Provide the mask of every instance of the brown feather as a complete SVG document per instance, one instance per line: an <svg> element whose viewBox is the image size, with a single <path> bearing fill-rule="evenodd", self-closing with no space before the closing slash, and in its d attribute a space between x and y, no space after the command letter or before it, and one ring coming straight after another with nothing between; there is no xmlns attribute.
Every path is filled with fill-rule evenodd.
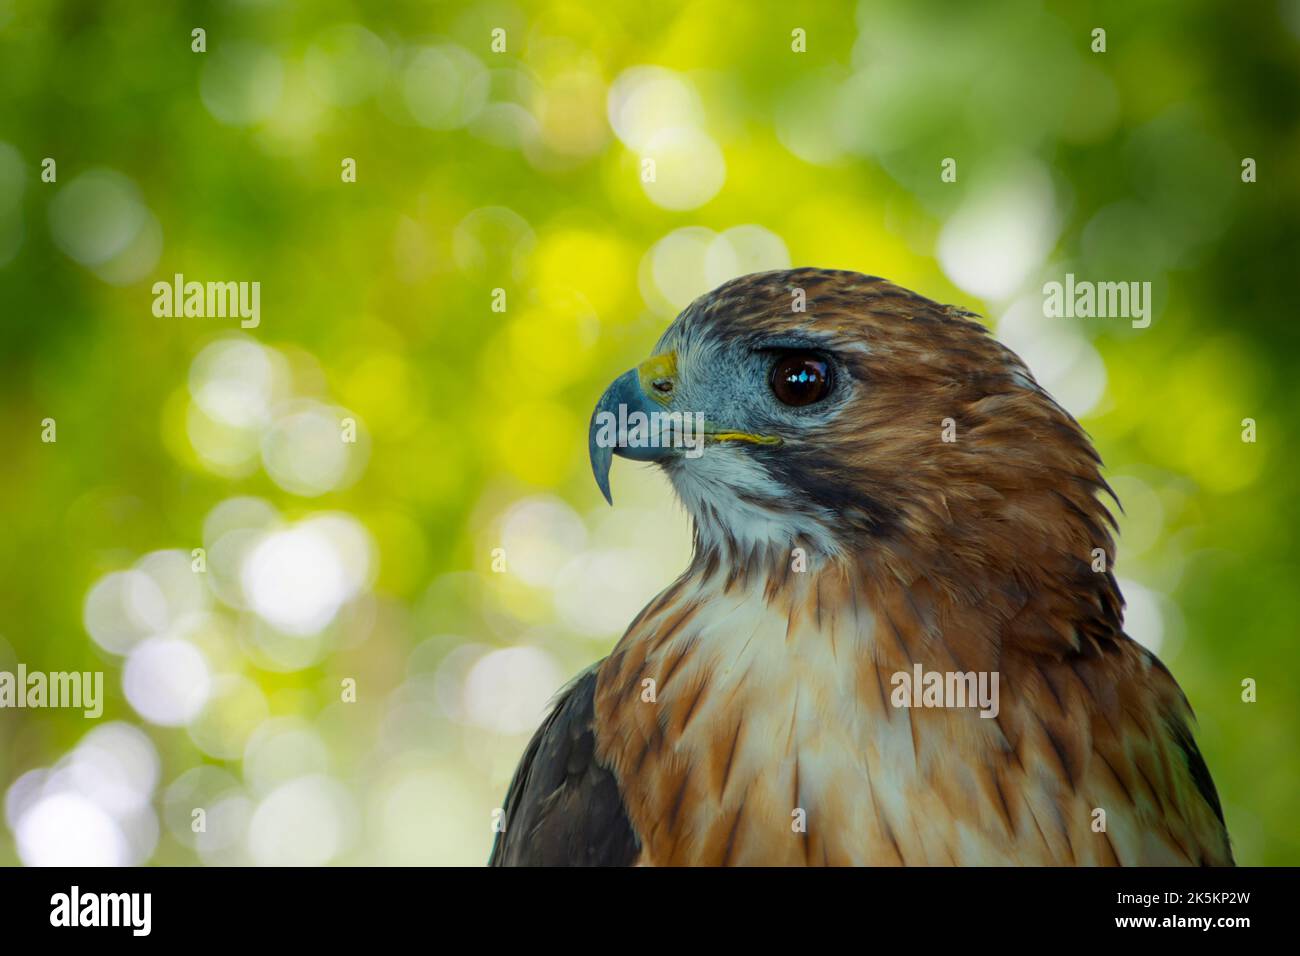
<svg viewBox="0 0 1300 956"><path fill-rule="evenodd" d="M830 423L759 453L770 472L794 485L783 500L746 499L789 517L832 513L834 549L816 555L805 573L790 572L790 549L814 545L801 539L748 544L726 523L724 503L696 503L696 554L687 573L639 617L599 672L596 697L599 757L615 771L647 863L1082 864L1231 863L1231 852L1212 784L1190 734L1191 713L1172 676L1122 631L1123 601L1112 573L1092 571L1094 548L1113 564L1115 520L1098 495L1109 492L1096 452L1077 422L1037 386L1024 364L963 310L942 306L883 280L840 271L794 270L735 279L691 306L662 340L685 368L706 346L798 330L828 344L850 376L850 407ZM899 709L890 702L891 677L920 663L926 671L994 672L1000 677L1001 712L990 720L968 709ZM791 314L789 304L796 287L807 294L807 313ZM641 680L656 679L658 702L640 701ZM957 441L942 441L942 420L956 422ZM1096 810L1105 810L1106 831L1093 829Z"/></svg>

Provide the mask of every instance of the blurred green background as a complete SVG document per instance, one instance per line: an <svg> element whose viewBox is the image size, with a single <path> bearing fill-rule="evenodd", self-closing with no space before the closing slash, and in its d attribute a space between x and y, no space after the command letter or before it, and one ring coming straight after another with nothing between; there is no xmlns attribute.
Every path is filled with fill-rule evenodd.
<svg viewBox="0 0 1300 956"><path fill-rule="evenodd" d="M587 470L585 421L604 384L643 357L677 310L724 279L760 269L806 264L866 271L981 313L1093 435L1124 505L1118 564L1132 634L1161 654L1188 693L1241 863L1300 864L1296 526L1296 271L1300 256L1300 2L1025 3L681 4L236 2L171 4L0 2L0 670L104 670L107 704L98 722L67 710L0 710L1 863L482 863L509 776L551 693L608 650L639 607L685 565L689 526L656 474L619 463L616 509L605 508ZM1044 319L1041 286L1068 273L1094 281L1151 281L1156 311L1147 330L1120 319ZM262 321L154 317L151 285L179 274L196 281L260 281ZM1241 701L1242 679L1258 681L1258 703ZM641 182L641 158L655 158L656 182ZM956 159L957 182L940 181L943 159ZM41 442L43 419L56 420L57 442ZM1258 182L1241 181L1246 157L1257 161ZM1258 441L1242 442L1244 418L1257 422ZM206 30L206 52L191 51L193 29Z"/></svg>

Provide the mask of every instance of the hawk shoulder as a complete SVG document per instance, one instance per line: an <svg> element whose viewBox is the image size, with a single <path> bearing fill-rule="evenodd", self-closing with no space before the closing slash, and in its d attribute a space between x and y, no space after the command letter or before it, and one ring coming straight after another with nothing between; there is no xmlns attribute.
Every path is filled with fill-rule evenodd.
<svg viewBox="0 0 1300 956"><path fill-rule="evenodd" d="M593 706L598 664L586 670L557 695L555 706L532 738L510 784L504 807L504 830L496 835L489 866L618 866L634 864L640 852L640 843L627 815L615 775L597 760Z"/></svg>

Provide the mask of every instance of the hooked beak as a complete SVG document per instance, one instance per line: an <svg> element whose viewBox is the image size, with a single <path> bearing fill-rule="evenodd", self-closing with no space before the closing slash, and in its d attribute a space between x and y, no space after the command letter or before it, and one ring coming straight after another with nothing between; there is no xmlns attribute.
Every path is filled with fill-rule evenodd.
<svg viewBox="0 0 1300 956"><path fill-rule="evenodd" d="M613 454L639 461L660 461L672 454L673 449L662 444L650 444L648 426L642 428L637 425L642 415L649 422L651 413L664 411L665 402L651 398L642 386L641 370L644 366L623 373L608 387L596 405L589 427L589 455L596 482L607 502L612 504L609 477Z"/></svg>
<svg viewBox="0 0 1300 956"><path fill-rule="evenodd" d="M763 445L781 444L780 437L758 435L732 429L709 427L699 415L671 409L677 384L676 353L670 352L652 358L619 376L606 390L596 405L589 427L589 455L596 482L607 502L612 504L609 477L613 455L639 461L661 461L681 454L683 447L696 447L702 454L706 437L715 442L745 442ZM665 420L662 413L671 413L675 421ZM698 422L698 428L692 429L692 421Z"/></svg>

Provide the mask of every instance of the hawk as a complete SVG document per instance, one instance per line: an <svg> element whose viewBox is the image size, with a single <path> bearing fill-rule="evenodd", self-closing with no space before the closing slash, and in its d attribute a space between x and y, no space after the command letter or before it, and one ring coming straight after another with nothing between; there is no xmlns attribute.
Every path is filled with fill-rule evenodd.
<svg viewBox="0 0 1300 956"><path fill-rule="evenodd" d="M1191 733L1192 710L1168 669L1122 631L1123 600L1112 572L1115 522L1101 496L1114 499L1089 438L1016 357L961 308L941 305L880 278L844 271L797 269L738 277L695 301L673 321L648 361L613 382L593 414L590 449L596 480L607 497L612 453L661 466L693 520L694 553L689 568L634 619L612 653L567 686L529 745L510 785L492 865L1232 865L1232 852L1215 786ZM676 441L648 442L635 416L674 423ZM615 444L598 438L598 420L622 414ZM690 441L690 423L699 422L702 445Z"/></svg>

